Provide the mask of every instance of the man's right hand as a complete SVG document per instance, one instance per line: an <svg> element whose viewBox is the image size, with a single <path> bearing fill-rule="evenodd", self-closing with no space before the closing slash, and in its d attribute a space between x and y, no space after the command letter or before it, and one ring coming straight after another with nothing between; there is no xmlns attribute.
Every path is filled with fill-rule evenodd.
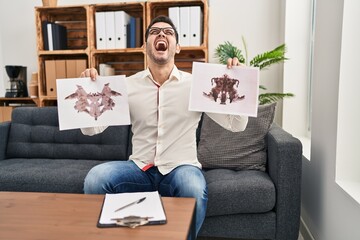
<svg viewBox="0 0 360 240"><path fill-rule="evenodd" d="M91 80L95 81L98 76L98 73L96 69L94 68L91 68L87 69L81 73L80 77L90 77L91 79Z"/></svg>

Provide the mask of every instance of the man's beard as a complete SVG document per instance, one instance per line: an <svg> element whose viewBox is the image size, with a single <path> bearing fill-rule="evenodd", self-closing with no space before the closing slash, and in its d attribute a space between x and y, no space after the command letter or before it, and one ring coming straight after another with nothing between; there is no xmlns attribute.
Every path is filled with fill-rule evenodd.
<svg viewBox="0 0 360 240"><path fill-rule="evenodd" d="M172 51L168 51L170 52L165 56L156 56L156 53L153 51L157 51L155 49L150 46L148 46L148 50L147 53L150 59L155 63L161 65L163 65L171 61L175 54L172 54Z"/></svg>

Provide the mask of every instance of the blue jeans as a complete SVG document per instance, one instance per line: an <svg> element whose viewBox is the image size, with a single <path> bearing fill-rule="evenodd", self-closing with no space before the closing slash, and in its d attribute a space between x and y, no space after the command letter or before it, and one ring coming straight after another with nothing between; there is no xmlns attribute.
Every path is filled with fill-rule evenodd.
<svg viewBox="0 0 360 240"><path fill-rule="evenodd" d="M156 167L149 168L147 171L141 171L133 161L129 160L130 161L114 161L108 162L98 165L91 169L85 179L84 188L84 192L87 194L99 194L112 193L135 192L158 191L161 196L176 197L192 197L196 199L196 235L197 235L205 218L207 203L207 185L202 170L194 166L188 165L183 165L176 168L166 175L162 175Z"/></svg>

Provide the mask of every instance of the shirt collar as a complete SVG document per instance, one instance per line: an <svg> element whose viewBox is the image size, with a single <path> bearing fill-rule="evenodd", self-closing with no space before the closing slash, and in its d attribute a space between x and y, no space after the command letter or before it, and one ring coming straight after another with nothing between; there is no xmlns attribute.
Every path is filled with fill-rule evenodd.
<svg viewBox="0 0 360 240"><path fill-rule="evenodd" d="M179 80L177 81L181 80L180 73L180 72L176 66L175 64L173 68L173 69L170 75L169 80ZM149 69L148 67L146 70L145 68L144 74L144 78L146 77L155 82Z"/></svg>

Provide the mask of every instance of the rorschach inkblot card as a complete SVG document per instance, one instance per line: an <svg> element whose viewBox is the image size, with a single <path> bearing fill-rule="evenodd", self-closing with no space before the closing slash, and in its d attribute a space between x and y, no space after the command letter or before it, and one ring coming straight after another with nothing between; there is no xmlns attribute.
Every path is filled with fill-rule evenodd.
<svg viewBox="0 0 360 240"><path fill-rule="evenodd" d="M60 130L102 126L121 125L130 125L130 118L127 91L126 90L125 75L117 75L115 76L99 76L94 82L89 78L80 78L56 79L57 89L58 112L59 120L59 126Z"/></svg>
<svg viewBox="0 0 360 240"><path fill-rule="evenodd" d="M256 117L257 115L259 88L259 69L255 67L235 66L230 69L228 69L226 65L194 62L192 71L193 77L191 88L189 107L190 111L208 112L226 114L240 115Z"/></svg>

